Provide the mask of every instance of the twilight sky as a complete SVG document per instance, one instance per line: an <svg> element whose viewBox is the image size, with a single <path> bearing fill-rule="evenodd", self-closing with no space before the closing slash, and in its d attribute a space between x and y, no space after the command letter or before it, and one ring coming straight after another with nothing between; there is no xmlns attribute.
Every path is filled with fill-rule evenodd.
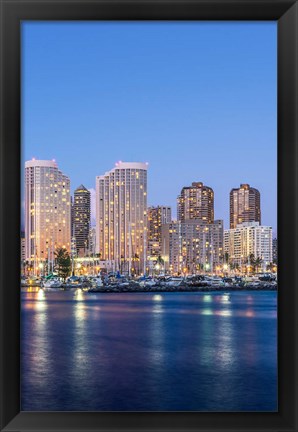
<svg viewBox="0 0 298 432"><path fill-rule="evenodd" d="M229 191L241 183L248 183L261 191L262 223L273 227L276 233L277 195L277 27L275 22L79 22L27 22L22 25L22 139L23 159L56 159L60 169L70 177L72 190L82 183L89 188L95 188L95 177L113 168L117 160L149 162L148 179L148 205L171 205L176 217L176 199L182 187L198 180L213 188L215 196L215 217L225 221L225 228L229 228Z"/></svg>

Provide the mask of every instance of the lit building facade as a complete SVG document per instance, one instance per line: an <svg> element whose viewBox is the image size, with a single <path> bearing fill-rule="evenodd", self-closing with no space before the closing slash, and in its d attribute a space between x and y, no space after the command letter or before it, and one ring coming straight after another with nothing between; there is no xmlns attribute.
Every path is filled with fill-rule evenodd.
<svg viewBox="0 0 298 432"><path fill-rule="evenodd" d="M165 255L165 242L162 241L162 227L163 225L171 223L171 207L163 206L158 206L156 207L149 207L148 210L148 260L152 261L156 260L159 256Z"/></svg>
<svg viewBox="0 0 298 432"><path fill-rule="evenodd" d="M246 222L238 225L233 229L225 230L224 235L224 252L228 254L230 263L237 264L242 267L245 263L249 265L250 254L254 254L255 259L260 258L262 261L261 267L265 270L267 265L272 262L272 227L259 225L259 222Z"/></svg>
<svg viewBox="0 0 298 432"><path fill-rule="evenodd" d="M177 201L178 206L177 211L179 221L185 221L195 219L202 222L207 223L214 223L214 193L211 187L206 186L201 182L193 182L191 186L187 187L183 187Z"/></svg>
<svg viewBox="0 0 298 432"><path fill-rule="evenodd" d="M34 263L34 268L45 260L53 261L55 248L60 247L64 247L70 252L71 230L70 183L69 178L59 170L56 162L48 160L30 160L25 163L25 243L26 259Z"/></svg>
<svg viewBox="0 0 298 432"><path fill-rule="evenodd" d="M89 233L89 252L93 255L95 255L96 251L96 229L95 227L91 227Z"/></svg>
<svg viewBox="0 0 298 432"><path fill-rule="evenodd" d="M171 273L179 273L196 274L206 270L212 273L216 271L216 267L223 263L223 220L217 220L211 224L207 224L194 220L190 220L185 222L176 221L164 226L163 231L163 236L166 240L166 250L169 257L169 269Z"/></svg>
<svg viewBox="0 0 298 432"><path fill-rule="evenodd" d="M147 245L147 164L138 162L119 162L111 171L107 172L103 175L96 177L96 253L101 253L101 260L107 260L113 263L114 270L124 271L130 274L137 273L143 273L146 269Z"/></svg>
<svg viewBox="0 0 298 432"><path fill-rule="evenodd" d="M25 233L23 232L21 232L21 262L24 262L26 260L26 256L25 241Z"/></svg>
<svg viewBox="0 0 298 432"><path fill-rule="evenodd" d="M89 248L90 221L91 212L90 209L90 191L81 184L74 192L74 197L72 210L73 228L73 234L75 238L75 241L77 256L84 256L88 252Z"/></svg>
<svg viewBox="0 0 298 432"><path fill-rule="evenodd" d="M261 212L260 193L257 189L253 188L248 184L241 184L239 188L235 188L230 191L230 229L236 228L238 224L255 221L261 223Z"/></svg>
<svg viewBox="0 0 298 432"><path fill-rule="evenodd" d="M278 242L277 238L274 238L272 241L272 262L275 264L277 264L278 260Z"/></svg>

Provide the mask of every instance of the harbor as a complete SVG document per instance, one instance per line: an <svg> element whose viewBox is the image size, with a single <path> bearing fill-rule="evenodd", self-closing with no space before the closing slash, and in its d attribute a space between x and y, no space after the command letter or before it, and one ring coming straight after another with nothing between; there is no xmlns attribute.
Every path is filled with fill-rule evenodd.
<svg viewBox="0 0 298 432"><path fill-rule="evenodd" d="M58 290L81 289L90 293L100 292L105 293L116 292L114 293L133 292L200 292L234 290L277 290L277 279L275 274L262 274L250 277L248 276L235 276L227 277L200 275L178 276L166 276L148 277L144 276L136 278L129 278L118 273L93 276L71 276L64 281L56 275L52 275L42 278L23 278L21 281L21 287L38 287L49 290Z"/></svg>

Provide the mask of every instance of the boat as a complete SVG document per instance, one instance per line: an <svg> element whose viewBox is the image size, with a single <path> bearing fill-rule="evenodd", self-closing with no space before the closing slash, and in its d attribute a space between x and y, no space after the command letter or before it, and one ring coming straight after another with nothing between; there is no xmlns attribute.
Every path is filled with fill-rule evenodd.
<svg viewBox="0 0 298 432"><path fill-rule="evenodd" d="M219 277L213 276L209 277L206 277L207 281L211 283L209 285L212 287L220 287L224 286L223 280Z"/></svg>
<svg viewBox="0 0 298 432"><path fill-rule="evenodd" d="M43 281L42 286L45 288L61 288L62 286L62 284L59 278L55 277L47 280Z"/></svg>
<svg viewBox="0 0 298 432"><path fill-rule="evenodd" d="M36 287L34 286L40 287L42 282L41 281L40 279L34 276L32 276L27 279L27 286L32 287ZM25 283L21 286L26 286L26 281Z"/></svg>
<svg viewBox="0 0 298 432"><path fill-rule="evenodd" d="M143 277L138 281L141 288L142 287L153 287L157 285L157 284L156 280L150 277Z"/></svg>
<svg viewBox="0 0 298 432"><path fill-rule="evenodd" d="M130 286L130 282L124 279L124 280L121 281L116 285L120 288L125 288Z"/></svg>
<svg viewBox="0 0 298 432"><path fill-rule="evenodd" d="M66 280L66 284L63 286L67 289L72 288L81 288L82 286L82 284L80 278L76 276L71 276Z"/></svg>
<svg viewBox="0 0 298 432"><path fill-rule="evenodd" d="M26 279L23 275L21 278L21 286L26 287L28 285L27 278Z"/></svg>
<svg viewBox="0 0 298 432"><path fill-rule="evenodd" d="M89 278L89 279L91 283L91 288L100 288L104 286L103 281L102 283L102 278L99 276L95 277L93 277Z"/></svg>
<svg viewBox="0 0 298 432"><path fill-rule="evenodd" d="M167 287L178 287L183 284L184 280L184 277L169 277L164 281L163 285Z"/></svg>
<svg viewBox="0 0 298 432"><path fill-rule="evenodd" d="M223 286L228 288L229 287L233 286L234 282L233 283L233 278L229 277L225 277L221 280L223 281Z"/></svg>

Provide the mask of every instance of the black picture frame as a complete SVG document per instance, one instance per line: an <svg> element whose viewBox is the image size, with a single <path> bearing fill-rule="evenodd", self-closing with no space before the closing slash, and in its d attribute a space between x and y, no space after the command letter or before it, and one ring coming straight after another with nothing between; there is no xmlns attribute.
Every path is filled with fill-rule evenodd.
<svg viewBox="0 0 298 432"><path fill-rule="evenodd" d="M1 0L1 146L0 167L1 183L0 231L1 247L0 252L1 340L0 354L1 412L0 431L91 431L140 430L179 431L185 430L208 431L269 431L290 432L298 431L298 355L297 334L298 330L297 273L297 179L296 168L298 164L297 156L298 70L298 6L295 0L182 0L168 1L140 0L136 1L68 0L15 0ZM21 158L20 61L20 23L24 20L276 20L278 24L278 239L279 271L278 312L278 389L279 412L265 413L256 412L222 413L178 412L136 412L20 412L20 292L19 288L20 224L20 164ZM6 280L9 273L9 286Z"/></svg>

